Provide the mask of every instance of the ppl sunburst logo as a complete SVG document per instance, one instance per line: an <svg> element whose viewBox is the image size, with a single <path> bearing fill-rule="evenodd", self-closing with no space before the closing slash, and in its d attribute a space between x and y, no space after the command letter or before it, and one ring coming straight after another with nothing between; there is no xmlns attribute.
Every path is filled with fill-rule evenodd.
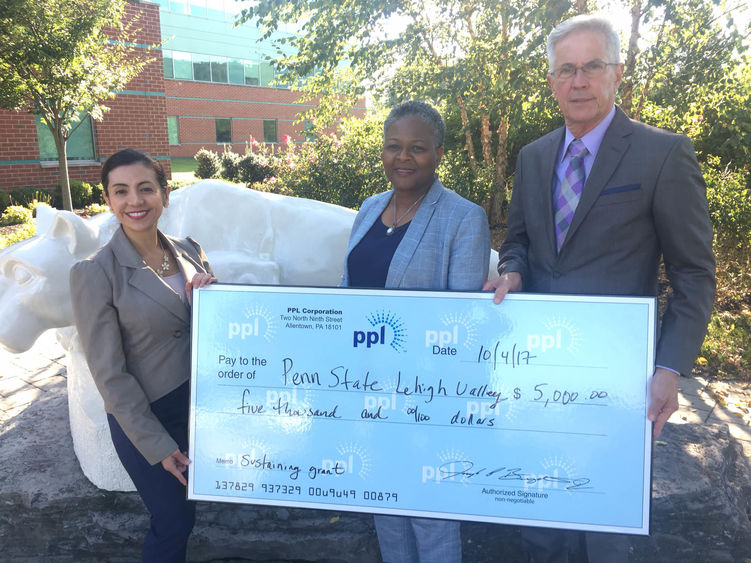
<svg viewBox="0 0 751 563"><path fill-rule="evenodd" d="M397 352L402 352L406 350L407 336L407 332L405 324L400 317L392 312L383 310L379 310L369 315L366 319L370 325L369 330L355 330L353 333L353 347L357 348L364 345L367 349L376 346L388 346Z"/></svg>

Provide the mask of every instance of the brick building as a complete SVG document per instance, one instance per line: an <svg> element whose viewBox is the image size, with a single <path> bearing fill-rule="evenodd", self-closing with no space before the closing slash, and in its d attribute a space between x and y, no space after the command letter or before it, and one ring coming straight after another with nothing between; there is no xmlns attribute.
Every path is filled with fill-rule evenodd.
<svg viewBox="0 0 751 563"><path fill-rule="evenodd" d="M161 53L155 50L155 58L141 73L128 84L127 89L105 104L111 109L100 123L87 118L74 133L67 145L70 178L99 183L101 162L120 148L131 147L146 151L161 160L166 172L170 173L165 95ZM5 134L0 137L0 188L7 190L27 186L53 188L59 180L57 156L52 135L38 117L28 113L0 110L0 128ZM146 2L129 2L126 8L126 19L140 13L138 44L143 45L159 44L161 38L158 5Z"/></svg>
<svg viewBox="0 0 751 563"><path fill-rule="evenodd" d="M139 14L137 44L138 48L161 43L161 49L153 51L154 60L113 99L106 102L109 109L101 123L86 119L68 142L69 173L71 178L98 182L101 164L111 153L129 146L145 151L162 161L169 178L171 157L192 157L202 146L217 151L230 144L236 152L242 152L251 135L260 142L279 143L284 135L291 135L297 142L305 139L304 124L294 123L305 107L295 103L300 94L275 84L274 70L266 58L277 54L268 41L258 42L258 29L252 24L234 26L233 21L244 4L235 0L158 0L154 2L128 0L126 18ZM51 134L35 115L0 110L0 129L6 133L0 139L0 188L8 190L23 186L52 187L58 182L57 156ZM280 30L277 34L290 36L295 30ZM359 107L355 112L362 116L365 107Z"/></svg>

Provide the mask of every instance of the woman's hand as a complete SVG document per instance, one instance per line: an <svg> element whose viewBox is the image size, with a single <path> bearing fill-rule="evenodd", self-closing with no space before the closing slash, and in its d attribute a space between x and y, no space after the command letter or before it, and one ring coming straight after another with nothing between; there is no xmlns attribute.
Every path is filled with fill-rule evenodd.
<svg viewBox="0 0 751 563"><path fill-rule="evenodd" d="M185 289L187 298L189 303L191 303L191 297L192 289L207 286L213 283L217 282L217 278L212 275L208 273L196 273L191 280L186 283Z"/></svg>
<svg viewBox="0 0 751 563"><path fill-rule="evenodd" d="M188 468L188 466L191 462L187 456L178 449L176 449L167 457L161 461L161 464L164 469L173 475L183 486L187 486L187 482L183 474Z"/></svg>

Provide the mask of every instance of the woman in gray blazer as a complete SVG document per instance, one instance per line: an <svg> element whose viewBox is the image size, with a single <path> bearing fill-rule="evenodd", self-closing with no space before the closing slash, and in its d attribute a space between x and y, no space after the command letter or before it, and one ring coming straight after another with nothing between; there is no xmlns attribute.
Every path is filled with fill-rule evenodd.
<svg viewBox="0 0 751 563"><path fill-rule="evenodd" d="M188 382L190 371L190 290L215 281L204 253L194 240L167 237L157 229L157 222L169 199L169 190L162 167L156 160L139 151L127 149L111 156L102 167L102 180L105 200L121 225L110 241L89 258L74 265L69 276L75 322L88 365L103 400L115 449L151 514L151 524L143 545L143 561L185 561L187 542L194 523L195 507L186 498L184 474L187 470Z"/></svg>
<svg viewBox="0 0 751 563"><path fill-rule="evenodd" d="M443 154L444 125L440 114L427 103L411 101L393 107L384 124L384 142L381 156L385 173L394 189L366 199L355 219L345 260L342 286L377 288L464 290L480 291L486 277L490 250L489 228L485 212L479 207L447 189L437 179L436 170ZM461 561L461 544L459 523L454 521L375 515L375 521L382 557L385 563L432 562L448 563Z"/></svg>

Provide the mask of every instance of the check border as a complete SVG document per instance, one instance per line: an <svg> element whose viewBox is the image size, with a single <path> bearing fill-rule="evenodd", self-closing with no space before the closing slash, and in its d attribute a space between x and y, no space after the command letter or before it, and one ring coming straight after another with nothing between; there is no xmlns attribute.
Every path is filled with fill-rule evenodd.
<svg viewBox="0 0 751 563"><path fill-rule="evenodd" d="M649 533L649 521L651 486L651 426L646 420L649 380L654 369L654 355L656 336L656 299L640 297L528 294L508 294L506 303L554 304L558 303L605 304L606 303L647 305L647 324L639 338L646 338L646 351L644 365L643 379L644 397L640 408L644 417L642 450L644 462L642 468L642 490L633 492L641 506L640 524L633 526L624 526L586 522L568 522L560 519L528 518L480 513L409 509L391 508L364 503L337 502L335 497L331 501L303 500L291 500L283 494L272 496L251 495L239 490L235 493L209 494L197 490L196 474L203 470L201 459L195 459L189 474L188 499L198 500L360 512L490 522L506 524L536 526L645 535ZM197 426L200 418L196 404L197 387L200 376L197 369L199 354L204 343L201 338L202 297L209 292L235 292L251 294L254 299L264 299L263 295L308 296L361 296L366 299L371 298L445 298L483 301L494 307L490 293L397 290L276 286L254 286L235 284L216 284L194 292L192 346L191 395L189 430L189 452L197 452L200 445L197 441ZM253 431L264 432L263 428L256 424ZM300 434L298 440L307 440L306 436Z"/></svg>

